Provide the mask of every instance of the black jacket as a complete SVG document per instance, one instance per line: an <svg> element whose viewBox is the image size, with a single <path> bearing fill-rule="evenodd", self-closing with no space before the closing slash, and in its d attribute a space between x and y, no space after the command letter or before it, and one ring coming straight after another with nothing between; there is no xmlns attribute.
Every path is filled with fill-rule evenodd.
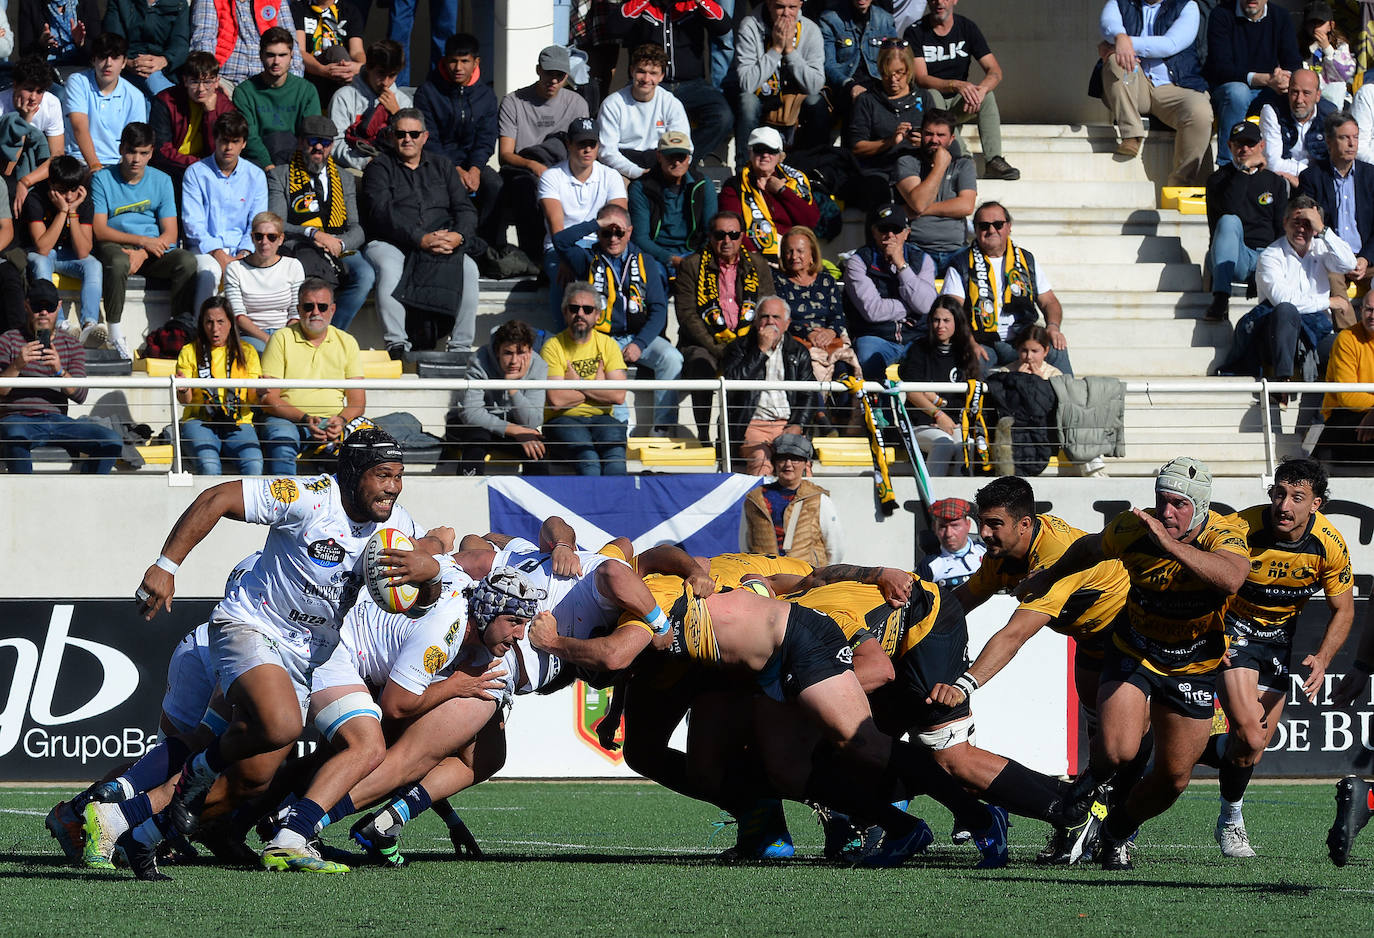
<svg viewBox="0 0 1374 938"><path fill-rule="evenodd" d="M721 363L721 374L725 379L746 380L764 380L766 376L766 357L759 349L755 337L750 334L736 339L726 346ZM809 350L801 342L786 334L782 340L784 381L813 381L815 377ZM732 391L727 394L727 405L731 436L736 442L740 441L758 403L761 391ZM817 406L816 393L811 391L787 391L786 395L791 412L787 422L808 429Z"/></svg>
<svg viewBox="0 0 1374 938"><path fill-rule="evenodd" d="M1012 434L1013 458L1016 476L1033 476L1042 473L1058 449L1056 414L1058 399L1050 382L1035 375L1018 372L997 372L987 376L988 400L998 417L1011 417L1013 421ZM994 422L986 420L989 426Z"/></svg>
<svg viewBox="0 0 1374 938"><path fill-rule="evenodd" d="M415 93L415 106L424 114L426 126L431 129L427 150L444 156L452 165L467 168L486 165L496 148L498 121L498 104L492 88L482 83L465 87L455 84L435 72Z"/></svg>
<svg viewBox="0 0 1374 938"><path fill-rule="evenodd" d="M1355 224L1361 238L1361 246L1356 255L1374 263L1374 166L1357 160L1353 163ZM1299 176L1299 192L1314 199L1321 207L1326 224L1335 229L1337 225L1338 209L1334 169L1329 159L1313 160Z"/></svg>
<svg viewBox="0 0 1374 938"><path fill-rule="evenodd" d="M46 21L47 9L45 0L21 0L17 15L12 6L9 13L16 30L16 41L15 54L10 57L12 62L21 56L34 53L48 53L42 35ZM78 54L69 60L50 63L54 65L78 65L84 67L90 67L90 51L93 41L103 30L98 0L78 0L78 19L86 25L85 42Z"/></svg>
<svg viewBox="0 0 1374 938"><path fill-rule="evenodd" d="M1246 246L1260 251L1284 235L1283 222L1289 196L1287 182L1268 169L1261 168L1252 174L1242 173L1232 162L1216 170L1206 181L1206 196L1209 231L1213 237L1218 223L1224 215L1236 215L1242 224Z"/></svg>

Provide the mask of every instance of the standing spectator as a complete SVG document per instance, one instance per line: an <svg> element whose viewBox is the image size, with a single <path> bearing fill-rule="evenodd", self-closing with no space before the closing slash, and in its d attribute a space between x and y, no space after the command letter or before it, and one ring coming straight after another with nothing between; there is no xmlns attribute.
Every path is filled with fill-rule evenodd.
<svg viewBox="0 0 1374 938"><path fill-rule="evenodd" d="M761 298L775 294L770 271L761 255L742 248L743 221L737 212L723 211L712 216L708 224L709 238L705 248L683 259L675 283L675 308L679 326L679 348L684 358L683 377L689 379L716 378L726 346L737 337L746 334L753 325ZM711 420L712 392L692 392L694 414L699 441L709 442Z"/></svg>
<svg viewBox="0 0 1374 938"><path fill-rule="evenodd" d="M748 474L773 475L773 444L782 435L807 433L816 407L816 393L811 391L755 390L727 392L726 403L731 439L739 440L740 457L745 460ZM813 378L810 355L805 345L789 334L790 312L785 301L773 295L760 301L756 321L749 335L738 337L726 347L721 363L721 376L730 380L807 381Z"/></svg>
<svg viewBox="0 0 1374 938"><path fill-rule="evenodd" d="M473 199L478 213L477 233L490 247L499 248L507 245L505 215L501 208L503 184L500 173L488 164L495 150L498 132L498 106L492 87L479 78L480 62L478 39L470 34L460 33L446 41L443 59L415 94L415 105L425 117L427 126L434 127L429 146L452 164L464 188Z"/></svg>
<svg viewBox="0 0 1374 938"><path fill-rule="evenodd" d="M305 278L302 266L296 258L283 256L279 253L284 234L282 217L265 210L253 218L251 233L254 251L228 264L224 277L224 294L234 315L235 324L243 341L260 352L264 350L272 334L286 326L296 313L296 298Z"/></svg>
<svg viewBox="0 0 1374 938"><path fill-rule="evenodd" d="M1321 96L1339 108L1344 108L1350 93L1349 84L1354 77L1357 66L1346 39L1334 22L1334 13L1329 3L1317 0L1308 4L1303 14L1298 39L1298 46L1303 66L1319 74L1321 79Z"/></svg>
<svg viewBox="0 0 1374 938"><path fill-rule="evenodd" d="M364 388L344 385L364 377L357 340L330 325L334 309L333 296L327 283L313 278L301 285L297 318L273 335L261 357L262 378L339 381L339 386L319 389L267 389L260 394L261 416L258 427L266 475L285 476L296 474L296 462L304 444L323 446L341 441L349 424L363 415L367 403Z"/></svg>
<svg viewBox="0 0 1374 938"><path fill-rule="evenodd" d="M191 11L192 30L191 49L211 52L220 64L223 78L232 85L237 85L262 70L260 38L271 29L278 28L286 31L292 49L290 73L297 76L305 75L300 53L295 41L296 27L289 4L278 6L271 0L194 0Z"/></svg>
<svg viewBox="0 0 1374 938"><path fill-rule="evenodd" d="M829 115L821 95L825 82L825 53L820 27L801 14L802 0L765 0L739 23L736 36L735 67L739 86L736 128L737 161L742 162L748 134L765 123L800 138L792 141L798 150L830 143Z"/></svg>
<svg viewBox="0 0 1374 938"><path fill-rule="evenodd" d="M717 212L717 196L711 180L691 170L692 142L687 133L670 131L662 136L658 143L655 166L631 183L628 190L628 201L635 245L663 265L671 280L686 256L703 248L707 240L707 221Z"/></svg>
<svg viewBox="0 0 1374 938"><path fill-rule="evenodd" d="M1325 129L1327 116L1338 113L1339 108L1319 96L1317 74L1307 69L1300 69L1291 77L1286 97L1264 92L1256 100L1256 104L1263 100L1259 113L1259 125L1263 139L1267 167L1288 181L1291 190L1299 187L1298 177L1311 161L1327 156Z"/></svg>
<svg viewBox="0 0 1374 938"><path fill-rule="evenodd" d="M128 43L128 56L124 69L126 78L149 98L175 85L173 77L188 56L191 30L189 0L108 0L103 25L105 33L124 36Z"/></svg>
<svg viewBox="0 0 1374 938"><path fill-rule="evenodd" d="M336 309L331 323L345 332L366 299L376 279L375 271L362 252L365 237L361 223L353 174L343 173L330 155L335 133L334 124L325 116L304 117L297 146L290 163L275 167L267 176L268 210L283 218L285 225L284 253L300 261L307 276L319 276L337 287Z"/></svg>
<svg viewBox="0 0 1374 938"><path fill-rule="evenodd" d="M782 237L796 224L814 229L821 216L810 181L805 173L784 163L783 141L779 131L772 127L758 127L749 134L747 162L738 174L723 185L720 195L721 209L739 213L745 222L746 248L759 253L771 264L776 265Z"/></svg>
<svg viewBox="0 0 1374 938"><path fill-rule="evenodd" d="M66 121L66 153L83 161L92 173L118 162L120 134L127 123L148 121L148 101L141 92L121 76L126 60L127 43L123 37L112 33L103 33L92 43L91 70L72 75L67 79L64 106Z"/></svg>
<svg viewBox="0 0 1374 938"><path fill-rule="evenodd" d="M937 108L952 109L959 124L976 119L984 158L984 178L1016 180L1021 172L1008 164L1003 155L1000 115L994 91L1004 78L1000 66L981 31L974 22L953 12L959 0L931 0L925 16L905 34L915 53L915 74L917 86L931 90ZM985 74L977 85L969 81L971 62L976 60Z"/></svg>
<svg viewBox="0 0 1374 938"><path fill-rule="evenodd" d="M601 209L594 220L567 228L554 237L554 249L576 278L588 281L606 305L594 328L610 336L620 349L625 362L650 369L657 380L676 380L680 375L683 361L681 353L664 337L667 321L666 272L651 256L631 247L632 227L627 209L610 203ZM667 436L677 422L678 392L665 389L654 392L653 434ZM594 232L597 240L593 249L580 246L580 238ZM617 419L628 420L628 408L617 408Z"/></svg>
<svg viewBox="0 0 1374 938"><path fill-rule="evenodd" d="M1354 391L1335 391L1324 394L1322 408L1325 424L1313 455L1323 461L1369 465L1374 455L1374 394ZM1331 350L1324 381L1335 383L1374 383L1374 290L1365 294L1361 304L1359 321L1338 334Z"/></svg>
<svg viewBox="0 0 1374 938"><path fill-rule="evenodd" d="M441 59L448 39L457 34L459 15L459 0L428 0L430 48L428 55L430 70ZM396 42L404 49L409 50L412 46L411 39L418 0L391 0L386 38ZM408 62L403 67L397 82L404 87L413 87Z"/></svg>
<svg viewBox="0 0 1374 938"><path fill-rule="evenodd" d="M294 149L300 118L321 113L319 98L314 86L289 70L295 45L293 35L283 28L272 28L263 33L260 43L262 70L236 86L232 102L248 121L248 137L243 156L266 171L281 162L287 162Z"/></svg>
<svg viewBox="0 0 1374 938"><path fill-rule="evenodd" d="M1369 280L1371 262L1374 258L1374 166L1357 161L1359 126L1346 114L1336 111L1326 118L1325 138L1328 152L1327 157L1314 159L1299 177L1301 193L1315 200L1336 232L1356 254L1356 269L1345 278L1351 282L1363 282Z"/></svg>
<svg viewBox="0 0 1374 938"><path fill-rule="evenodd" d="M183 178L182 215L186 248L196 254L197 272L194 301L196 309L211 295L215 293L229 263L250 253L252 246L250 234L252 219L267 207L266 177L261 169L242 157L247 140L248 122L237 110L220 115L211 128L215 139L214 153L188 168Z"/></svg>
<svg viewBox="0 0 1374 938"><path fill-rule="evenodd" d="M109 333L100 325L101 267L99 259L93 255L93 203L89 196L90 175L85 167L73 157L64 155L53 160L48 178L30 191L22 207L18 221L24 225L27 234L29 271L33 279L50 282L55 272L79 279L81 284L79 321L81 325L80 342L91 347L103 347Z"/></svg>
<svg viewBox="0 0 1374 938"><path fill-rule="evenodd" d="M384 136L399 110L414 106L411 97L403 88L397 87L396 82L405 60L404 52L394 40L385 39L372 43L367 50L367 65L348 85L336 91L330 106L330 116L337 130L333 156L343 167L361 170L386 144Z"/></svg>
<svg viewBox="0 0 1374 938"><path fill-rule="evenodd" d="M818 20L824 43L826 84L831 96L831 103L843 118L847 116L851 105L866 91L875 88L882 78L880 50L885 51L885 42L900 36L891 12L869 0L837 0L822 13ZM890 44L890 48L900 48L898 41Z"/></svg>
<svg viewBox="0 0 1374 938"><path fill-rule="evenodd" d="M22 55L41 53L52 67L82 66L89 62L93 42L101 34L101 18L98 0L55 0L51 2L17 2L16 30L17 48Z"/></svg>
<svg viewBox="0 0 1374 938"><path fill-rule="evenodd" d="M967 318L959 299L942 295L931 309L928 334L911 345L899 368L900 381L934 383L963 382L980 377L982 370ZM956 475L962 468L966 441L959 423L966 398L963 393L945 395L932 392L908 391L907 403L916 438L931 476Z"/></svg>
<svg viewBox="0 0 1374 938"><path fill-rule="evenodd" d="M1269 4L1269 0L1237 0L1236 4L1222 1L1211 10L1207 28L1207 56L1203 66L1219 128L1232 127L1243 119L1255 98L1265 88L1279 95L1287 94L1292 74L1302 66L1295 32L1288 10ZM1224 164L1230 160L1229 153L1219 154L1219 163Z"/></svg>
<svg viewBox="0 0 1374 938"><path fill-rule="evenodd" d="M1145 134L1142 114L1155 115L1176 129L1173 163L1166 185L1177 186L1195 185L1205 173L1203 161L1211 139L1212 115L1196 47L1200 22L1197 5L1191 0L1105 0L1100 17L1101 42L1099 49L1103 88L1102 97L1122 138L1115 154L1131 159L1139 154Z"/></svg>
<svg viewBox="0 0 1374 938"><path fill-rule="evenodd" d="M588 116L587 100L565 87L571 66L568 51L561 46L548 46L539 53L536 83L508 94L501 100L498 118L498 154L503 182L503 201L506 207L505 221L516 225L519 248L533 261L542 258L545 227L538 194L540 179L547 169L568 155L562 141L551 138L565 130L576 120Z"/></svg>
<svg viewBox="0 0 1374 938"><path fill-rule="evenodd" d="M50 90L53 78L52 67L39 55L26 55L15 63L11 75L14 86L0 93L0 116L16 113L37 130L47 143L47 155L43 156L36 145L31 162L25 164L27 168L16 167L18 174L6 174L8 189L7 198L16 214L21 208L31 188L47 178L52 158L65 153L65 127L61 101Z"/></svg>
<svg viewBox="0 0 1374 938"><path fill-rule="evenodd" d="M295 22L295 35L306 78L316 87L322 106L327 107L336 91L350 82L357 76L366 60L363 36L365 16L356 4L347 0L317 2L313 0L291 0L292 17Z"/></svg>
<svg viewBox="0 0 1374 938"><path fill-rule="evenodd" d="M484 456L490 454L494 459L522 462L524 474L543 474L547 469L544 437L540 429L545 405L545 390L532 388L525 390L488 390L470 389L464 392L457 422L450 415L445 439L458 448L458 475L483 475ZM488 345L481 348L469 362L467 376L469 380L543 381L548 377L548 369L543 358L533 353L535 338L532 329L521 320L507 320L494 331Z"/></svg>
<svg viewBox="0 0 1374 938"><path fill-rule="evenodd" d="M88 393L86 388L69 387L63 388L11 388L0 394L0 460L11 473L32 473L31 448L50 444L64 447L76 461L79 453L89 457L77 463L80 472L109 474L122 449L122 438L116 430L89 420L68 417L68 401L84 404ZM85 378L84 353L79 342L62 331L54 331L59 294L50 281L38 281L30 287L24 305L27 317L23 327L0 334L0 377Z"/></svg>
<svg viewBox="0 0 1374 938"><path fill-rule="evenodd" d="M625 390L576 389L548 389L543 429L550 459L571 465L579 476L625 475L626 424L614 417L613 408L625 401ZM593 327L602 314L601 300L592 284L576 282L564 289L562 306L568 328L547 340L540 353L547 367L549 380L625 380L625 363L617 343Z"/></svg>
<svg viewBox="0 0 1374 938"><path fill-rule="evenodd" d="M747 552L799 558L817 567L840 562L844 554L843 531L834 503L827 490L808 479L814 452L811 442L801 434L783 434L773 444L774 479L751 490L745 498L742 508L740 537L741 549Z"/></svg>
<svg viewBox="0 0 1374 938"><path fill-rule="evenodd" d="M178 400L185 406L179 430L194 473L202 475L221 475L223 456L232 460L239 475L260 475L263 469L263 455L253 425L253 407L255 392L247 388L203 389L182 388L177 391ZM176 366L177 376L183 378L260 378L261 372L258 350L241 341L226 298L216 296L207 300L200 309L194 339L182 347Z"/></svg>
<svg viewBox="0 0 1374 938"><path fill-rule="evenodd" d="M920 147L922 119L930 108L927 93L913 87L914 58L907 44L888 41L877 54L879 77L866 92L857 94L848 110L844 128L844 146L855 155L862 172L854 184L853 197L858 204L885 203L892 200L894 187L900 179L897 170L899 158L916 154Z"/></svg>
<svg viewBox="0 0 1374 938"><path fill-rule="evenodd" d="M599 159L625 177L626 183L644 174L656 161L656 146L662 135L670 131L690 132L686 111L673 94L659 87L666 70L667 56L660 46L644 45L633 49L630 60L630 84L602 100L598 116L600 138Z"/></svg>
<svg viewBox="0 0 1374 938"><path fill-rule="evenodd" d="M987 547L972 536L976 512L975 506L966 499L951 497L936 501L931 506L931 514L935 521L940 550L923 558L915 571L921 578L934 582L951 591L967 582L979 568Z"/></svg>
<svg viewBox="0 0 1374 938"><path fill-rule="evenodd" d="M921 145L916 154L899 158L896 163L897 189L910 217L911 241L929 255L935 263L937 276L943 276L953 258L964 249L967 221L976 204L976 174L971 157L954 154L954 121L948 111L933 111L926 114L921 124Z"/></svg>
<svg viewBox="0 0 1374 938"><path fill-rule="evenodd" d="M219 65L209 52L197 51L189 54L180 70L178 85L162 91L152 101L149 120L155 139L154 166L168 174L179 185L188 166L212 154L215 148L214 127L220 116L235 110L229 95L220 86Z"/></svg>
<svg viewBox="0 0 1374 938"><path fill-rule="evenodd" d="M844 267L844 297L856 353L866 379L882 381L887 367L903 358L913 341L926 333L926 318L936 297L933 260L908 240L909 230L905 213L900 206L890 203L871 210L867 219L868 241L850 256Z"/></svg>
<svg viewBox="0 0 1374 938"><path fill-rule="evenodd" d="M1283 235L1283 222L1288 202L1288 184L1265 167L1261 135L1257 124L1242 120L1231 128L1228 140L1230 159L1209 177L1206 188L1207 209L1210 238L1206 264L1211 275L1213 298L1203 317L1206 321L1221 322L1228 319L1232 283L1245 282L1254 271L1260 252Z"/></svg>
<svg viewBox="0 0 1374 938"><path fill-rule="evenodd" d="M191 312L196 263L194 255L179 247L178 215L171 177L150 165L153 153L153 134L148 124L134 123L126 127L121 137L120 162L97 173L93 180L93 228L95 251L103 270L103 291L110 344L125 359L132 358L121 326L128 278L133 273L167 281L171 292L171 312L174 317Z"/></svg>
<svg viewBox="0 0 1374 938"><path fill-rule="evenodd" d="M447 342L447 349L469 351L474 336L478 294L478 270L465 247L475 234L476 212L457 175L444 159L424 150L428 136L422 114L413 107L399 112L393 121L394 149L379 154L364 171L362 217L369 239L364 252L376 271L378 313L382 321L385 344L394 357L402 356L418 338L429 342L433 337L417 327L413 338L407 327L407 309L454 319Z"/></svg>

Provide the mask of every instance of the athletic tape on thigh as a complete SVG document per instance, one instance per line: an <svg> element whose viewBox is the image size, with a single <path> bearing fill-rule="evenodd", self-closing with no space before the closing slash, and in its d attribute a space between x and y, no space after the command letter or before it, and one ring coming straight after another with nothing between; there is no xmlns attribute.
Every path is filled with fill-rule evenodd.
<svg viewBox="0 0 1374 938"><path fill-rule="evenodd" d="M927 731L916 735L916 741L925 748L938 751L950 748L960 743L967 742L971 745L975 743L975 729L973 717L970 715L937 729Z"/></svg>
<svg viewBox="0 0 1374 938"><path fill-rule="evenodd" d="M332 741L339 729L348 721L358 717L369 717L381 722L381 711L370 695L364 692L354 692L345 695L322 709L317 715L314 722L317 729L326 739Z"/></svg>

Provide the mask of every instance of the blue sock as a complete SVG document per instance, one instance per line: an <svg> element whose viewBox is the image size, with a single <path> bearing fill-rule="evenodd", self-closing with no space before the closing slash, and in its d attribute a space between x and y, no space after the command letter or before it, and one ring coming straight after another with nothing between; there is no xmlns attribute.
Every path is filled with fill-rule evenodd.
<svg viewBox="0 0 1374 938"><path fill-rule="evenodd" d="M447 826L451 827L461 822L459 815L447 799L440 799L431 805L432 810L444 821Z"/></svg>
<svg viewBox="0 0 1374 938"><path fill-rule="evenodd" d="M130 828L135 828L153 816L150 800L148 794L142 793L117 805L129 824Z"/></svg>
<svg viewBox="0 0 1374 938"><path fill-rule="evenodd" d="M135 792L144 792L152 790L163 784L169 778L185 763L190 754L189 749L179 737L170 737L151 749L129 769L123 773L122 778L128 781Z"/></svg>
<svg viewBox="0 0 1374 938"><path fill-rule="evenodd" d="M163 815L157 815L149 817L132 829L134 839L150 847L157 847L166 837L167 825L162 821Z"/></svg>
<svg viewBox="0 0 1374 938"><path fill-rule="evenodd" d="M326 813L322 807L312 800L303 798L294 804L286 818L283 827L298 834L307 840L315 836L318 827L324 818Z"/></svg>
<svg viewBox="0 0 1374 938"><path fill-rule="evenodd" d="M422 813L430 807L432 803L431 797L425 788L421 785L417 784L406 793L401 801L393 805L400 817L403 824Z"/></svg>
<svg viewBox="0 0 1374 938"><path fill-rule="evenodd" d="M356 812L353 800L350 795L345 794L342 799L335 804L326 815L323 822L323 826L342 820Z"/></svg>

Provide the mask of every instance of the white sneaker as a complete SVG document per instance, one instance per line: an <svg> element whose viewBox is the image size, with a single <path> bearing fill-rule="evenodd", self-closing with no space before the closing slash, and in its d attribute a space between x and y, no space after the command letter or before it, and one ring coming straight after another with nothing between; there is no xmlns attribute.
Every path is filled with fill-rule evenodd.
<svg viewBox="0 0 1374 938"><path fill-rule="evenodd" d="M121 359L128 361L132 361L132 355L126 342L121 338L112 340L109 344L112 349L118 354Z"/></svg>
<svg viewBox="0 0 1374 938"><path fill-rule="evenodd" d="M108 328L102 323L98 321L83 327L79 336L79 340L86 349L100 349L105 347L109 338Z"/></svg>
<svg viewBox="0 0 1374 938"><path fill-rule="evenodd" d="M1253 858L1257 856L1256 852L1251 846L1243 819L1236 822L1226 822L1219 816L1215 830L1215 838L1220 847L1223 856L1231 858Z"/></svg>
<svg viewBox="0 0 1374 938"><path fill-rule="evenodd" d="M70 318L66 318L57 325L57 329L72 339L79 341L82 333L82 328L76 320Z"/></svg>

